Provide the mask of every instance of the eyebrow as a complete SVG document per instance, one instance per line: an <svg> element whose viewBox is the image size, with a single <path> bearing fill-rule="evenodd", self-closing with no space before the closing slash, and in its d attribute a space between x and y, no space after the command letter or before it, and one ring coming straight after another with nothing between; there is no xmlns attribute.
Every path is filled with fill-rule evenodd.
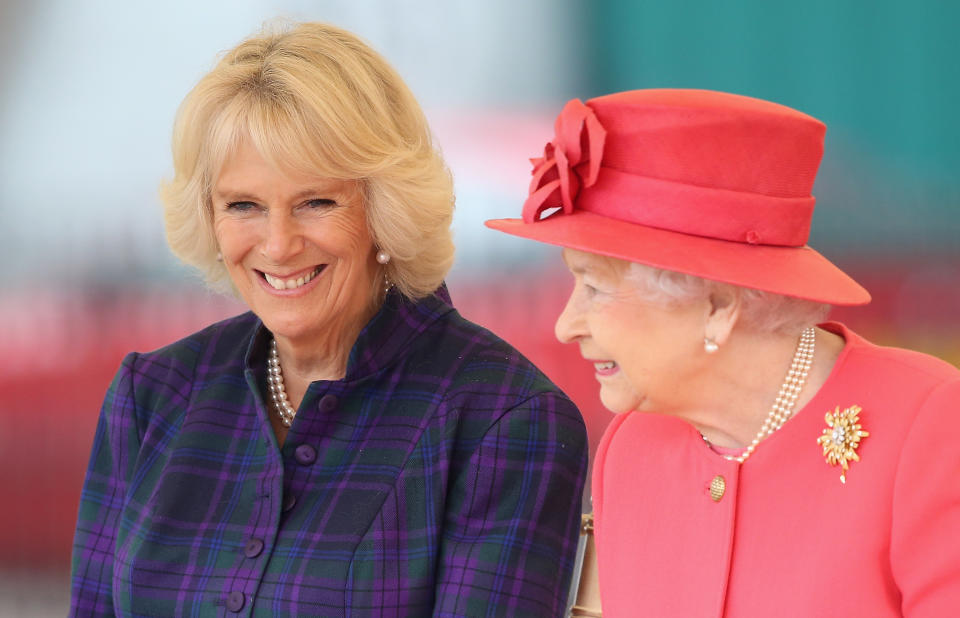
<svg viewBox="0 0 960 618"><path fill-rule="evenodd" d="M562 258L568 269L571 273L578 274L582 274L588 271L588 265L584 264L582 260L578 262L574 261L576 263L571 263L571 260L567 258L569 254L566 252L562 252Z"/></svg>
<svg viewBox="0 0 960 618"><path fill-rule="evenodd" d="M319 187L313 187L299 192L291 197L291 201L296 202L311 197L318 199L328 199L337 202L343 199L345 194L344 190ZM254 194L244 191L236 191L228 190L221 192L215 188L212 195L217 198L230 202L248 201L255 202L261 202L260 198Z"/></svg>
<svg viewBox="0 0 960 618"><path fill-rule="evenodd" d="M316 187L314 188L307 189L298 193L293 196L293 201L298 201L310 197L318 199L330 199L334 201L338 201L344 197L345 193L343 189L333 190L334 189Z"/></svg>
<svg viewBox="0 0 960 618"><path fill-rule="evenodd" d="M257 201L258 198L251 194L244 192L237 192L231 191L221 192L215 189L213 192L213 197L219 198L229 202L244 201Z"/></svg>

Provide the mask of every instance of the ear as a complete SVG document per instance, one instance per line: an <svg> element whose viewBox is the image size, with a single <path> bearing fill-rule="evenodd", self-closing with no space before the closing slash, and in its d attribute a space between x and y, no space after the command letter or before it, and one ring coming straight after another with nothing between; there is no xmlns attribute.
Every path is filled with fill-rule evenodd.
<svg viewBox="0 0 960 618"><path fill-rule="evenodd" d="M742 297L740 289L734 286L723 285L714 287L709 294L707 313L704 326L704 336L712 340L721 346L726 343L739 319L742 306Z"/></svg>

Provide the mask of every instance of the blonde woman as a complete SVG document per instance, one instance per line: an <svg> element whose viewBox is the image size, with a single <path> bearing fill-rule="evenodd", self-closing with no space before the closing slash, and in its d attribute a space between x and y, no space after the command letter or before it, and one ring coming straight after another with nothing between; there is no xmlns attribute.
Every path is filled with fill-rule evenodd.
<svg viewBox="0 0 960 618"><path fill-rule="evenodd" d="M565 396L513 348L457 315L442 283L453 258L450 226L454 201L449 173L434 147L420 108L402 81L376 53L348 32L320 24L302 24L281 32L264 32L238 45L187 95L176 122L173 142L174 178L162 188L169 245L182 260L203 272L210 284L234 291L251 310L154 352L127 355L105 399L83 492L73 554L72 610L75 615L379 615L557 615L562 609L572 562L585 464L585 429L578 411Z"/></svg>

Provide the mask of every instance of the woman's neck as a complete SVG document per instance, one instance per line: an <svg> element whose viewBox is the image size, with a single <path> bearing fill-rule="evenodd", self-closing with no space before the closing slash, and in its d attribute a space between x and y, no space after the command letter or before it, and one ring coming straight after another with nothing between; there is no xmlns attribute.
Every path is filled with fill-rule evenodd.
<svg viewBox="0 0 960 618"><path fill-rule="evenodd" d="M298 408L311 382L322 380L339 380L345 377L350 353L361 331L376 312L377 307L371 307L363 313L338 320L317 334L310 336L292 337L274 333L284 383L289 400L294 409Z"/></svg>
<svg viewBox="0 0 960 618"><path fill-rule="evenodd" d="M678 415L692 424L712 445L728 448L745 448L756 436L767 417L784 381L797 347L798 336L762 334L737 330L719 352L711 357L702 382L696 386L696 402L691 402ZM814 357L804 385L791 412L791 416L804 407L825 383L845 342L841 337L818 328L816 332Z"/></svg>

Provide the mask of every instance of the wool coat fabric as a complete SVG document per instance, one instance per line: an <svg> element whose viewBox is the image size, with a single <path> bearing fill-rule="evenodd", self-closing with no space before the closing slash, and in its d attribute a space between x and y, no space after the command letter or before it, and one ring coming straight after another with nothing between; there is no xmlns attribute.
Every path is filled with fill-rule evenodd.
<svg viewBox="0 0 960 618"><path fill-rule="evenodd" d="M806 617L939 618L960 615L960 373L945 362L917 353L872 345L838 323L826 326L847 340L829 378L812 400L741 464L727 460L710 448L692 426L677 418L634 412L617 417L606 431L598 451L593 484L598 565L604 617ZM827 464L819 438L824 433L826 413L845 410L857 405L864 436L842 484L841 469ZM718 500L711 496L710 485L721 476L725 486Z"/></svg>
<svg viewBox="0 0 960 618"><path fill-rule="evenodd" d="M127 355L105 398L80 503L72 566L72 614L86 616L559 616L563 611L576 543L587 450L585 427L576 407L526 359L493 334L461 318L441 291L416 303L392 293L352 347L344 380L312 382L281 448L269 424L265 369L270 336L258 318L249 313L221 322L156 352Z"/></svg>

